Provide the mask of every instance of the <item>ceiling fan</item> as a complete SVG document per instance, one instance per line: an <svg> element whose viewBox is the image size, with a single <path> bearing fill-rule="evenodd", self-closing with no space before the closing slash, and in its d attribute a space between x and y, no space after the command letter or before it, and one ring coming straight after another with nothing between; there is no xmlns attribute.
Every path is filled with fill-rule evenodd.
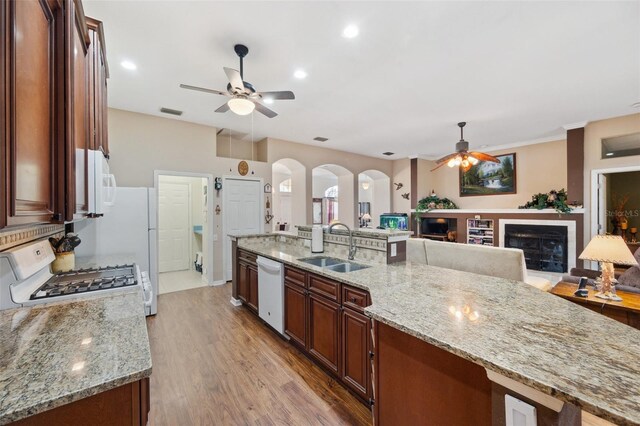
<svg viewBox="0 0 640 426"><path fill-rule="evenodd" d="M179 84L181 88L198 91L230 97L229 101L218 108L215 112L223 113L230 110L239 115L247 115L256 110L269 118L277 116L278 114L261 103L261 101L286 100L292 100L296 98L292 91L283 91L257 92L251 84L243 80L243 58L248 54L249 50L245 45L238 44L233 47L240 60L240 71L231 68L223 67L224 71L229 79L229 83L226 88L226 92L183 84Z"/></svg>
<svg viewBox="0 0 640 426"><path fill-rule="evenodd" d="M486 161L500 163L500 161L495 157L485 153L473 151L469 153L469 142L464 140L463 133L463 129L467 122L461 122L457 124L460 128L461 139L456 145L456 152L453 153L439 159L435 162L439 165L430 171L434 171L446 164L447 165L452 168L458 166L465 172L480 161Z"/></svg>

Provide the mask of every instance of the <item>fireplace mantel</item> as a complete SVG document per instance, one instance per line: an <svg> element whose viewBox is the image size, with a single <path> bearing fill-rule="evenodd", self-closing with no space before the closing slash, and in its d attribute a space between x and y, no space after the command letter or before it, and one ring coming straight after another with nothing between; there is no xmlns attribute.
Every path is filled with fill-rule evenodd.
<svg viewBox="0 0 640 426"><path fill-rule="evenodd" d="M558 212L554 209L540 209L542 210L534 209L433 209L422 213L455 213L482 214L558 214L562 216L563 214ZM584 208L577 208L566 214L584 214L585 210ZM414 208L411 213L416 213Z"/></svg>

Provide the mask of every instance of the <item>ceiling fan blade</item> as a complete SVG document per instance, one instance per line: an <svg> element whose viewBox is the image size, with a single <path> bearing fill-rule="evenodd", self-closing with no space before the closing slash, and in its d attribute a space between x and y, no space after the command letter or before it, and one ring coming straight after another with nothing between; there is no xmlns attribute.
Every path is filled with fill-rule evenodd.
<svg viewBox="0 0 640 426"><path fill-rule="evenodd" d="M460 153L456 152L451 154L450 154L437 160L436 159L436 163L442 163L447 161L452 158L454 158Z"/></svg>
<svg viewBox="0 0 640 426"><path fill-rule="evenodd" d="M224 104L219 107L214 111L220 113L224 113L228 111L229 111L230 107L229 109L228 103L224 103Z"/></svg>
<svg viewBox="0 0 640 426"><path fill-rule="evenodd" d="M469 152L468 154L473 157L481 161L490 162L500 163L500 160L493 156L480 152Z"/></svg>
<svg viewBox="0 0 640 426"><path fill-rule="evenodd" d="M295 94L291 91L272 91L268 92L259 92L260 96L264 99L266 98L274 100L291 100L295 99Z"/></svg>
<svg viewBox="0 0 640 426"><path fill-rule="evenodd" d="M239 71L230 68L224 67L224 70L231 85L235 89L244 93L245 89L242 78Z"/></svg>
<svg viewBox="0 0 640 426"><path fill-rule="evenodd" d="M432 172L438 169L448 163L444 162L441 162L440 164L435 167L436 168L431 169L431 173Z"/></svg>
<svg viewBox="0 0 640 426"><path fill-rule="evenodd" d="M258 102L254 101L255 107L256 110L269 118L273 118L277 116L278 114L274 111L270 109Z"/></svg>
<svg viewBox="0 0 640 426"><path fill-rule="evenodd" d="M178 85L182 88L191 90L220 95L227 96L228 96L228 93L219 91L218 90L210 89L194 86L183 84Z"/></svg>

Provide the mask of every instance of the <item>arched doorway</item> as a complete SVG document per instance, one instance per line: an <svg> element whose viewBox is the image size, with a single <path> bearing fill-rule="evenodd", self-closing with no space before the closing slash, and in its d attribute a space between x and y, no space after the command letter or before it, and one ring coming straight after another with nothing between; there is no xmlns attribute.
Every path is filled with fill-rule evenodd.
<svg viewBox="0 0 640 426"><path fill-rule="evenodd" d="M313 193L313 223L316 224L328 225L335 221L339 221L353 227L355 223L355 203L353 173L344 167L332 164L326 164L314 168L312 172L313 184L312 183Z"/></svg>
<svg viewBox="0 0 640 426"><path fill-rule="evenodd" d="M306 168L299 162L295 160L286 158L277 161L272 164L272 213L274 217L272 222L274 231L282 230L289 231L295 231L295 225L301 225L306 224Z"/></svg>
<svg viewBox="0 0 640 426"><path fill-rule="evenodd" d="M370 227L374 228L380 225L380 215L384 213L389 213L391 206L391 199L390 178L385 174L377 170L367 170L358 174L358 217L360 227Z"/></svg>

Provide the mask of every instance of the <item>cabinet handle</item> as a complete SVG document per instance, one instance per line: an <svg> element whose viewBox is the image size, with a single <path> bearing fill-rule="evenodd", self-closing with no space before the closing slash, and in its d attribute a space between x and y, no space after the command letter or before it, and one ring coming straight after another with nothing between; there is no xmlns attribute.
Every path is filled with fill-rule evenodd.
<svg viewBox="0 0 640 426"><path fill-rule="evenodd" d="M355 297L351 297L350 300L352 303L356 303L357 302L357 298Z"/></svg>
<svg viewBox="0 0 640 426"><path fill-rule="evenodd" d="M369 398L369 400L368 401L370 406L373 406L375 404L375 400L373 398Z"/></svg>
<svg viewBox="0 0 640 426"><path fill-rule="evenodd" d="M374 353L373 351L369 351L369 357L372 361L374 358Z"/></svg>
<svg viewBox="0 0 640 426"><path fill-rule="evenodd" d="M60 213L54 213L52 216L52 220L55 221L61 221L62 219L62 214Z"/></svg>

